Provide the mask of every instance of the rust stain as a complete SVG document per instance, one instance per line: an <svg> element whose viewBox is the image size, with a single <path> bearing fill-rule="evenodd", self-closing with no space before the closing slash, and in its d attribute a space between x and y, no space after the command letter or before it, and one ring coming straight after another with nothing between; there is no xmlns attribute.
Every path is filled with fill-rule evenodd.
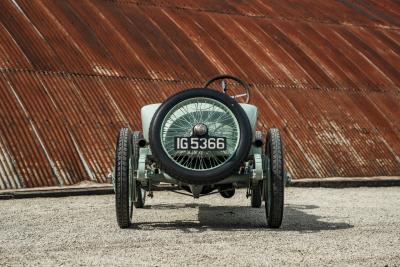
<svg viewBox="0 0 400 267"><path fill-rule="evenodd" d="M280 127L284 136L287 168L294 178L346 176L400 175L400 5L394 1L371 0L367 1L272 1L151 0L118 0L54 1L0 0L0 148L0 189L76 184L83 180L103 182L113 166L114 144L118 128L125 126L140 130L140 107L148 103L159 102L182 89L201 86L205 79L218 73L230 73L240 76L251 84L253 92L252 103L260 108L258 128L265 131L270 127Z"/></svg>

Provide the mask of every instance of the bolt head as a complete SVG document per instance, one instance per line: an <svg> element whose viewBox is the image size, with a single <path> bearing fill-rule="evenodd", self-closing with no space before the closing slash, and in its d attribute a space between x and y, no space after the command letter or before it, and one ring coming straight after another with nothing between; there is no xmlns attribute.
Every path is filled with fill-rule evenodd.
<svg viewBox="0 0 400 267"><path fill-rule="evenodd" d="M202 123L199 123L195 125L193 129L194 135L198 136L202 136L206 134L208 131L208 129L206 125Z"/></svg>

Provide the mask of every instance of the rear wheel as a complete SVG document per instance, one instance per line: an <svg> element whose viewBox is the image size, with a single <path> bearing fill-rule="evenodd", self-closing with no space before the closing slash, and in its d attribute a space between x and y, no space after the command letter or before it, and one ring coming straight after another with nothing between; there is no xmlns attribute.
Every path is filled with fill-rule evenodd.
<svg viewBox="0 0 400 267"><path fill-rule="evenodd" d="M132 134L128 128L124 128L120 130L117 142L116 154L115 173L115 189L116 211L117 221L120 228L126 228L130 226L132 219L133 207L133 203L130 197L130 174L129 176L130 168L130 160L132 153L132 148L131 144Z"/></svg>
<svg viewBox="0 0 400 267"><path fill-rule="evenodd" d="M267 224L269 228L279 228L282 223L284 204L284 164L282 144L280 133L278 129L273 128L268 131L267 138L267 142L265 158L266 158L265 163L266 163L265 170L269 172L267 175L267 179L264 179L265 200L267 204L265 204Z"/></svg>
<svg viewBox="0 0 400 267"><path fill-rule="evenodd" d="M260 184L259 183L256 187L251 190L251 207L256 208L260 208L262 204L262 185Z"/></svg>

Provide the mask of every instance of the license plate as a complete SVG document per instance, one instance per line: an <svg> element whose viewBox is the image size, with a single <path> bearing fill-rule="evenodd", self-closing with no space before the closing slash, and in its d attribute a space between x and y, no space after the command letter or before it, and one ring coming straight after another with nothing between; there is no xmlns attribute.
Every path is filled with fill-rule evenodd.
<svg viewBox="0 0 400 267"><path fill-rule="evenodd" d="M175 150L198 150L207 151L226 150L226 138L224 137L175 137Z"/></svg>

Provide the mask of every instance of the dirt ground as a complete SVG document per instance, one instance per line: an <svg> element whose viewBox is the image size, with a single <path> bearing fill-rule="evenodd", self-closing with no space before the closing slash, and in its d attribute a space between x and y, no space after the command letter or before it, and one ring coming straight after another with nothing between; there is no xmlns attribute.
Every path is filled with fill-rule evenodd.
<svg viewBox="0 0 400 267"><path fill-rule="evenodd" d="M241 190L231 199L224 199L217 194L196 200L169 192L155 192L153 199L148 199L146 208L135 211L135 224L131 229L121 230L116 223L113 195L7 200L0 201L0 266L30 265L51 266L67 265L132 266L144 265L153 266L176 265L219 266L223 265L236 266L294 265L299 266L343 265L376 266L400 266L400 187L383 188L324 189L320 188L287 188L284 221L281 230L272 230L265 228L264 207L257 209L249 207L249 199L245 199L245 191Z"/></svg>

